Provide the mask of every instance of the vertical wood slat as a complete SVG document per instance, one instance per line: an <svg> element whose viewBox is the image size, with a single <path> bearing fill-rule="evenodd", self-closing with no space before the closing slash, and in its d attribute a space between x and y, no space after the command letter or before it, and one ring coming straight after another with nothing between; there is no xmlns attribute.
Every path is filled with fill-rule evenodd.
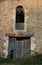
<svg viewBox="0 0 42 65"><path fill-rule="evenodd" d="M24 40L22 40L22 56L23 58L23 53L24 49L23 48L24 44Z"/></svg>
<svg viewBox="0 0 42 65"><path fill-rule="evenodd" d="M17 46L16 49L16 56L17 58L21 57L22 51L22 46L21 41L16 41Z"/></svg>
<svg viewBox="0 0 42 65"><path fill-rule="evenodd" d="M22 45L24 45L23 50L23 54L24 56L29 54L29 50L30 50L29 44L30 44L28 39L26 40L24 40L24 44Z"/></svg>
<svg viewBox="0 0 42 65"><path fill-rule="evenodd" d="M14 37L13 41L14 39L13 46L13 57L15 60L16 56L16 39Z"/></svg>

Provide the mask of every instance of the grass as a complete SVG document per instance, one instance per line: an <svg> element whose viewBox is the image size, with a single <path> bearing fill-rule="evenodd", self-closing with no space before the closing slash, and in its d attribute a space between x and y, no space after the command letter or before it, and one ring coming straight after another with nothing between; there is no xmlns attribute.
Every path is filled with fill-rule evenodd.
<svg viewBox="0 0 42 65"><path fill-rule="evenodd" d="M0 58L0 65L42 65L42 54L37 54L34 56L30 56L22 58L16 59L8 59L10 58L6 59Z"/></svg>

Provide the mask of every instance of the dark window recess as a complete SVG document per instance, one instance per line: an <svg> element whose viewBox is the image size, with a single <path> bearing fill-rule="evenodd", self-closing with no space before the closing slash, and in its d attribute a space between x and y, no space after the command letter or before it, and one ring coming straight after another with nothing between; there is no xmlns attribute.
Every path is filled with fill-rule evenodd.
<svg viewBox="0 0 42 65"><path fill-rule="evenodd" d="M18 6L16 9L16 28L17 30L21 30L24 29L24 10L22 6Z"/></svg>

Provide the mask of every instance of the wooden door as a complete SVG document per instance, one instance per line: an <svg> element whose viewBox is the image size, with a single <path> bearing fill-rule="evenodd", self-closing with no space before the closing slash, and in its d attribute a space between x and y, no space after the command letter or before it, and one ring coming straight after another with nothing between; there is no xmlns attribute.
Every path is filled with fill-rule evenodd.
<svg viewBox="0 0 42 65"><path fill-rule="evenodd" d="M13 58L20 58L24 56L28 56L30 53L30 40L28 39L16 40L16 38L9 38L9 56L11 53L10 51L13 50Z"/></svg>

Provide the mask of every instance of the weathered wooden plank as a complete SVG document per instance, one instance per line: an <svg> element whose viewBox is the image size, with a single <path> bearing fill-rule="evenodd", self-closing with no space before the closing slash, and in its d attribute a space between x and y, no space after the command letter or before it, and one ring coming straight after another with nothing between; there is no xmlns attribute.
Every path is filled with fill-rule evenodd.
<svg viewBox="0 0 42 65"><path fill-rule="evenodd" d="M22 51L22 46L21 41L16 41L17 44L16 51L17 49L16 54L17 52L16 57L21 57Z"/></svg>

